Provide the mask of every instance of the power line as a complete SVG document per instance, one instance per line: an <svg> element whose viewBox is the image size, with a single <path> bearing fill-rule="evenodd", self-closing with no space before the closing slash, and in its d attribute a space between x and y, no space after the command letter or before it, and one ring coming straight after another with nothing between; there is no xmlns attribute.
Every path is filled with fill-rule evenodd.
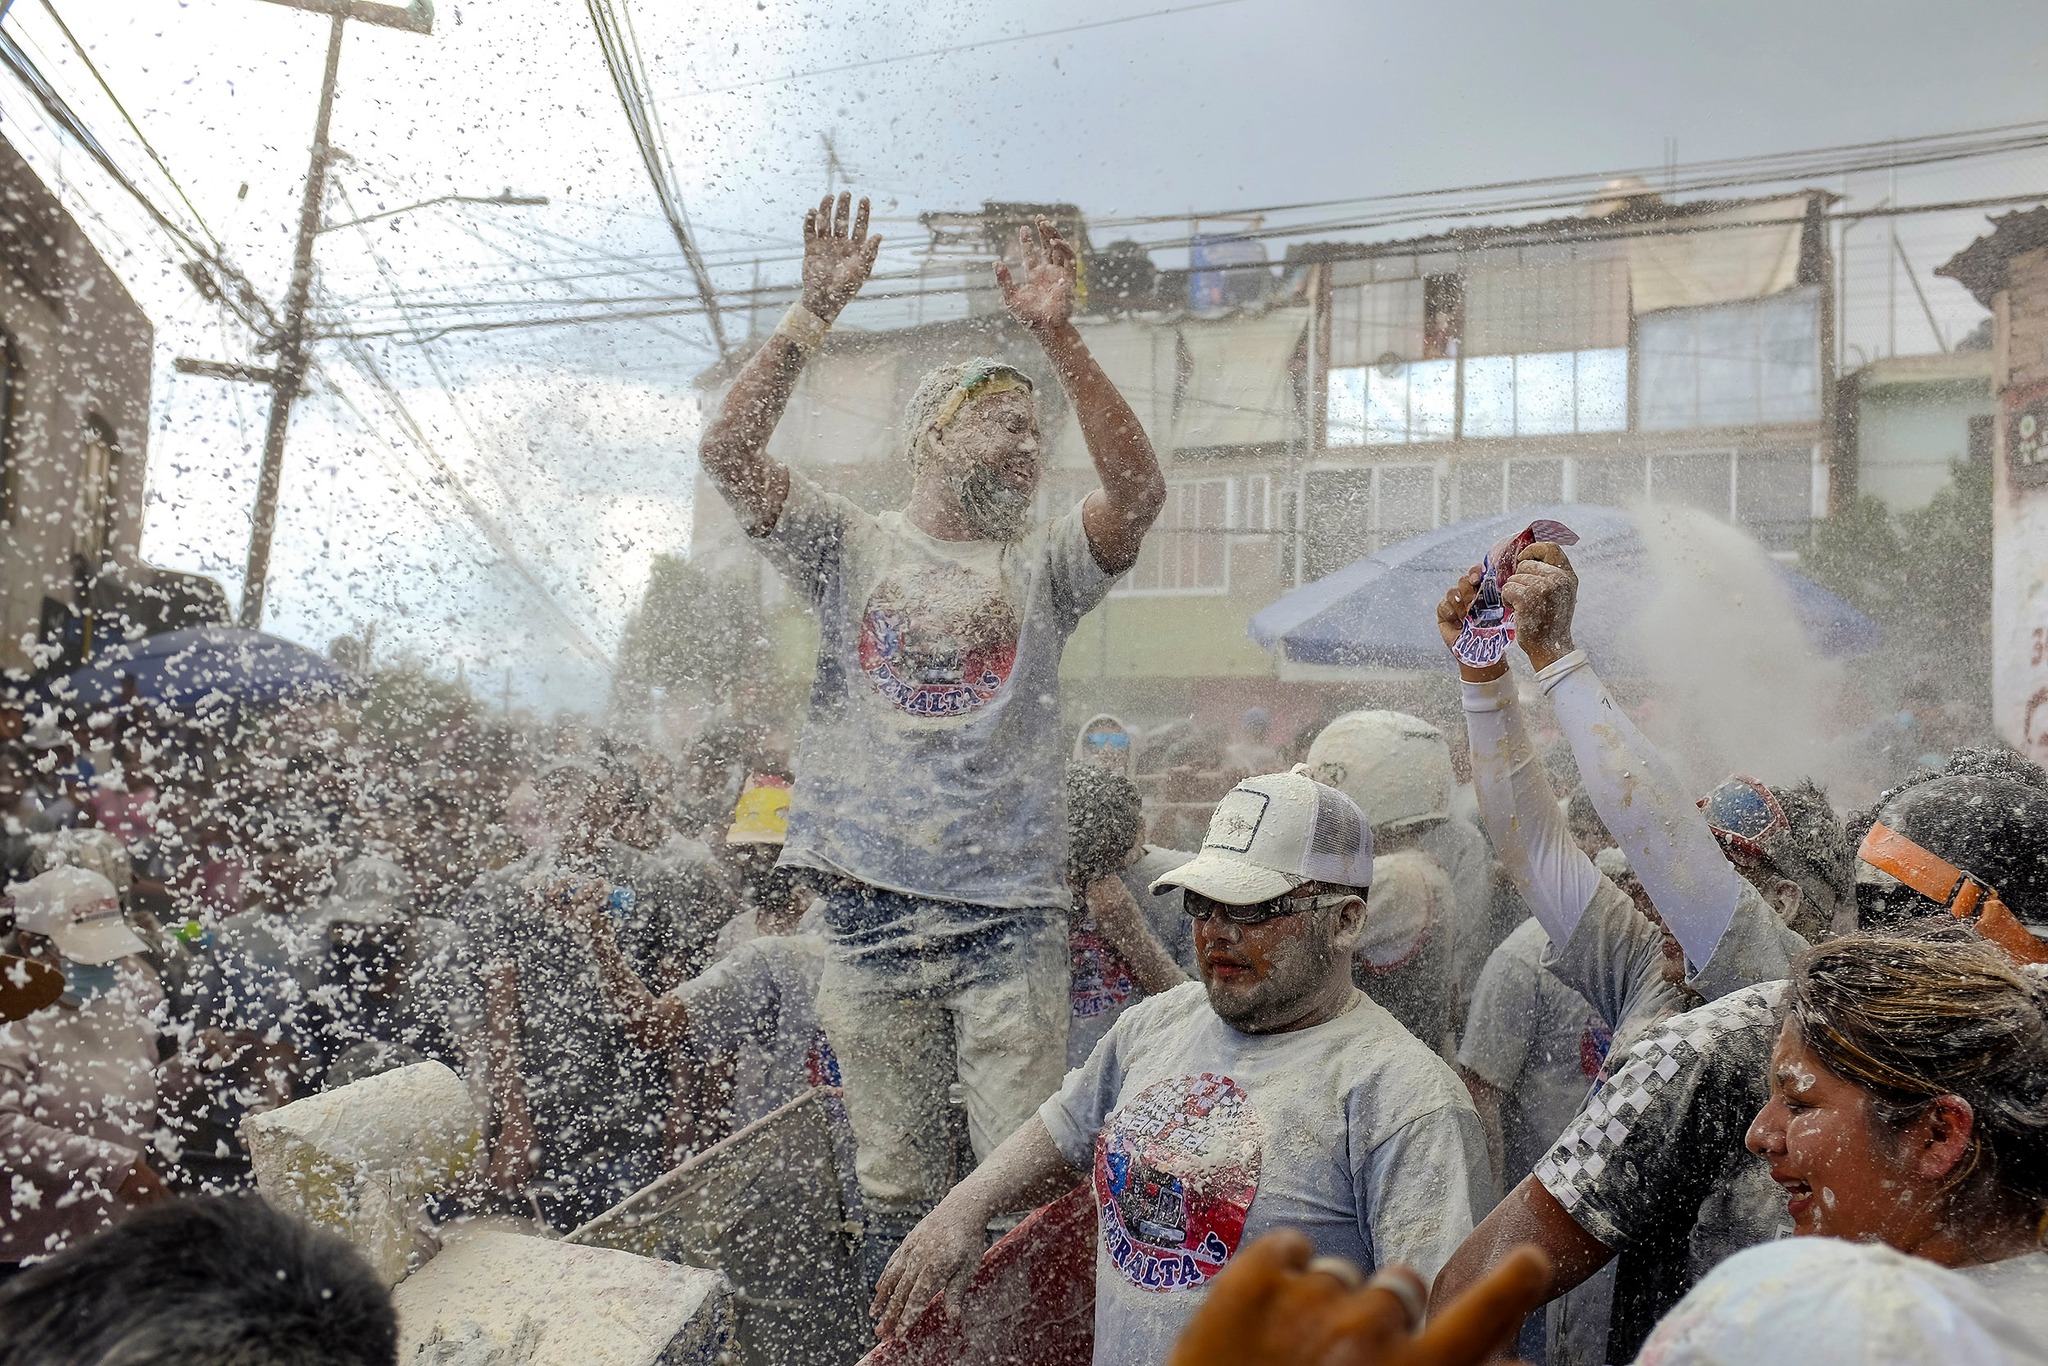
<svg viewBox="0 0 2048 1366"><path fill-rule="evenodd" d="M0 26L0 63L32 96L59 133L67 136L186 253L194 268L202 273L193 280L203 293L223 303L244 325L261 334L265 321L275 325L267 305L242 273L176 221L122 168L92 130L55 88L9 29ZM212 233L199 218L201 230L211 239Z"/></svg>
<svg viewBox="0 0 2048 1366"><path fill-rule="evenodd" d="M594 660L609 666L610 660L583 627L558 600L519 551L510 534L482 504L429 441L359 340L351 338L346 343L370 376L385 391L407 429L451 487L461 505L513 572L541 598L544 606L578 648ZM422 355L473 448L482 453L481 445L433 351L423 346ZM392 297L403 307L392 271L372 243L366 226L357 225L369 254ZM337 186L352 215L355 211L344 187Z"/></svg>
<svg viewBox="0 0 2048 1366"><path fill-rule="evenodd" d="M632 322L700 315L701 306L687 301L688 296L640 296L648 308L616 308L602 315L561 315L526 318L486 319L432 323L425 327L381 328L373 322L371 331L350 331L344 335L368 339L390 337L425 342L456 334ZM1668 221L1564 232L1539 228L1503 241L1498 245L1541 245L1621 240L1672 231ZM2048 201L2048 192L1826 215L1829 221L1951 212ZM863 293L862 300L876 302L958 294L958 288L916 289ZM1764 226L1790 226L1796 219L1757 219L1693 225L1687 232L1734 230ZM788 284L753 290L727 291L727 299L791 296L800 286ZM1383 244L1390 253L1414 250L1412 243ZM606 302L629 303L631 299Z"/></svg>
<svg viewBox="0 0 2048 1366"><path fill-rule="evenodd" d="M122 118L144 151L155 165L211 243L216 253L222 250L220 239L213 233L196 207L161 155L156 150L93 61L85 45L78 40L55 7L53 0L41 0L42 6L93 79Z"/></svg>
<svg viewBox="0 0 2048 1366"><path fill-rule="evenodd" d="M752 79L722 86L704 88L681 95L680 99L694 99L767 85L785 83L827 75L1035 40L1241 4L1246 0L1206 0L1202 3L1177 6L1137 14L1084 22L1053 29L973 41L943 47Z"/></svg>
<svg viewBox="0 0 2048 1366"><path fill-rule="evenodd" d="M695 279L714 341L721 357L730 353L711 280L694 243L658 113L654 103L625 0L586 0L587 9L599 38L608 71L661 208Z"/></svg>

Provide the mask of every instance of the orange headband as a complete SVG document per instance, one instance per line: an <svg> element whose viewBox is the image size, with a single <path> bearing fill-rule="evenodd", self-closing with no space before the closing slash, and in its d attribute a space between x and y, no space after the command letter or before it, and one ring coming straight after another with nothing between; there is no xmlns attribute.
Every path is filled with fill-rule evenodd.
<svg viewBox="0 0 2048 1366"><path fill-rule="evenodd" d="M1858 858L1962 919L1974 918L1978 933L2021 963L2048 963L2048 946L2031 934L2007 908L1994 888L1878 822L1873 824L1859 849Z"/></svg>

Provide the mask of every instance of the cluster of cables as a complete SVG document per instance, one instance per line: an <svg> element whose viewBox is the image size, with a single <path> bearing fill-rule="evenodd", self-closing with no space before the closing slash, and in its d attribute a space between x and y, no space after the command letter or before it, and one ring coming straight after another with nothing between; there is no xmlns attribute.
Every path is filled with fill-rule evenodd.
<svg viewBox="0 0 2048 1366"><path fill-rule="evenodd" d="M729 349L717 303L717 294L694 240L629 12L624 0L585 0L602 47L607 67L662 212L685 257L715 344L722 358Z"/></svg>

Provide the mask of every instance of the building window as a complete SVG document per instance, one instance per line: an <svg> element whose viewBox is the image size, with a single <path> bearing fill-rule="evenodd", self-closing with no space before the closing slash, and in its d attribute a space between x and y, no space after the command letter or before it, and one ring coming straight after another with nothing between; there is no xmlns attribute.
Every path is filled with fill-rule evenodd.
<svg viewBox="0 0 2048 1366"><path fill-rule="evenodd" d="M1138 560L1116 591L1129 594L1188 593L1220 593L1228 591L1228 548L1226 538L1231 526L1231 479L1213 478L1170 482L1161 514L1143 541Z"/></svg>
<svg viewBox="0 0 2048 1366"><path fill-rule="evenodd" d="M1271 475L1259 474L1246 476L1243 487L1243 493L1237 504L1233 524L1237 531L1253 534L1267 534L1273 530L1271 494Z"/></svg>
<svg viewBox="0 0 2048 1366"><path fill-rule="evenodd" d="M96 415L88 418L81 465L76 510L76 548L95 572L112 556L115 545L119 506L120 448L110 425Z"/></svg>
<svg viewBox="0 0 2048 1366"><path fill-rule="evenodd" d="M1301 502L1299 489L1290 485L1284 485L1275 491L1274 502L1278 549L1276 570L1279 583L1284 586L1298 585L1302 578L1300 519Z"/></svg>
<svg viewBox="0 0 2048 1366"><path fill-rule="evenodd" d="M1654 431L1814 422L1820 418L1819 291L1806 287L1763 299L1710 307L1668 310L1640 317L1638 327L1642 429Z"/></svg>
<svg viewBox="0 0 2048 1366"><path fill-rule="evenodd" d="M1462 436L1469 438L1583 434L1626 430L1628 412L1626 347L1589 350L1466 358Z"/></svg>
<svg viewBox="0 0 2048 1366"><path fill-rule="evenodd" d="M1813 514L1813 482L1812 455L1807 449L1791 449L1743 453L1736 459L1736 521L1752 533L1767 550L1795 550L1807 533Z"/></svg>
<svg viewBox="0 0 2048 1366"><path fill-rule="evenodd" d="M1383 465L1357 469L1311 471L1306 477L1305 578L1319 578L1386 547L1433 529L1437 524L1439 503L1439 470L1435 464Z"/></svg>
<svg viewBox="0 0 2048 1366"><path fill-rule="evenodd" d="M1650 497L1659 502L1693 507L1723 521L1736 523L1752 533L1767 550L1795 549L1812 517L1811 453L1798 448L1739 453L1726 451L1656 455L1649 460Z"/></svg>
<svg viewBox="0 0 2048 1366"><path fill-rule="evenodd" d="M1455 434L1457 380L1455 359L1409 362L1390 360L1372 365L1329 370L1327 417L1329 447L1380 446L1451 440Z"/></svg>
<svg viewBox="0 0 2048 1366"><path fill-rule="evenodd" d="M1426 275L1423 282L1424 325L1422 359L1430 360L1454 358L1461 353L1464 328L1465 295L1463 278L1455 273Z"/></svg>

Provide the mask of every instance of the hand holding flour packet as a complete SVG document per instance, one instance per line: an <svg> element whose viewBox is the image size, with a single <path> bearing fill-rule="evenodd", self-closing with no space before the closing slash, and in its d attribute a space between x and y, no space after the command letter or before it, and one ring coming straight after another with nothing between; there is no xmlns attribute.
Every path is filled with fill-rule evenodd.
<svg viewBox="0 0 2048 1366"><path fill-rule="evenodd" d="M1482 561L1479 587L1452 652L1461 662L1474 667L1487 667L1499 662L1515 639L1513 612L1500 597L1500 584L1513 574L1520 554L1538 541L1571 546L1579 541L1577 534L1555 520L1537 520L1519 533L1493 547Z"/></svg>

